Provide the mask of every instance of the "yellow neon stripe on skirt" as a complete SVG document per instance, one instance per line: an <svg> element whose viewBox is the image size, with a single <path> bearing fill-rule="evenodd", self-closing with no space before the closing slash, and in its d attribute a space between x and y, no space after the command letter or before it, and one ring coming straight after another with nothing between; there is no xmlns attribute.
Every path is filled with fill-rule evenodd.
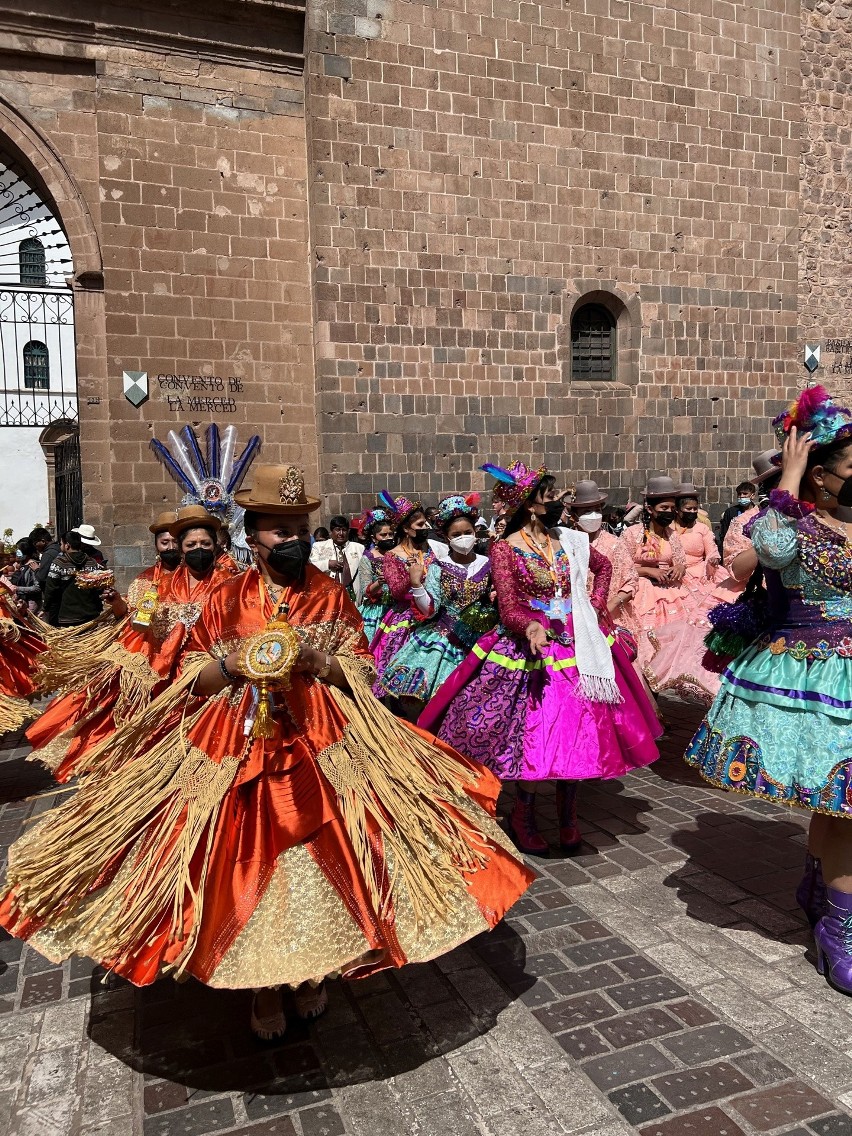
<svg viewBox="0 0 852 1136"><path fill-rule="evenodd" d="M490 660L510 670L536 670L545 667L555 672L577 666L576 657L572 656L567 658L558 660L553 656L533 660L515 659L493 650L486 653L476 644L473 648L473 653L482 660ZM607 636L607 644L612 647L615 641L614 636Z"/></svg>
<svg viewBox="0 0 852 1136"><path fill-rule="evenodd" d="M379 629L386 633L390 633L400 629L406 628L410 625L408 621L404 622L388 625L383 622L379 623Z"/></svg>

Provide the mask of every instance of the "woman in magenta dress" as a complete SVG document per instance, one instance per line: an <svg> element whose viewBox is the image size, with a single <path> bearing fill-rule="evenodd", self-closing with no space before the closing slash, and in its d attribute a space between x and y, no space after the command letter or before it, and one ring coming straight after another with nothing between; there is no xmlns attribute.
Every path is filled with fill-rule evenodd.
<svg viewBox="0 0 852 1136"><path fill-rule="evenodd" d="M544 855L549 847L536 828L535 802L537 782L556 778L561 848L570 855L582 842L576 822L576 782L590 778L614 778L654 761L658 755L655 739L661 732L654 710L624 648L615 641L606 611L612 571L609 560L590 546L586 534L568 529L556 529L564 504L556 499L555 480L544 467L532 469L517 461L507 471L491 465L482 467L499 480L493 495L505 503L508 520L505 537L492 547L492 575L501 616L498 628L484 636L436 694L418 722L506 780L519 782L510 826L517 846L527 853ZM591 599L586 592L589 569L596 577Z"/></svg>

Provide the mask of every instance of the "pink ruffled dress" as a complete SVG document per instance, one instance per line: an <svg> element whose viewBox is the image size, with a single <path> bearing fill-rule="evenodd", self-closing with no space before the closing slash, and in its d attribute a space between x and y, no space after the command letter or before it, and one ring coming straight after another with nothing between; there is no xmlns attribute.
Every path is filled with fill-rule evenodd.
<svg viewBox="0 0 852 1136"><path fill-rule="evenodd" d="M725 569L731 574L733 562L740 553L753 547L752 541L744 532L745 527L759 512L758 506L754 506L735 517L728 528L723 544L723 555L722 562Z"/></svg>
<svg viewBox="0 0 852 1136"><path fill-rule="evenodd" d="M721 676L727 661L707 652L704 639L710 629L707 613L719 603L734 601L743 589L721 564L713 567L719 556L712 532L707 525L697 521L694 527L678 534L686 561L685 587L690 590L689 613L668 622L650 632L647 638L654 649L643 669L650 688L657 694L667 693L674 694L690 702L709 707L719 689Z"/></svg>
<svg viewBox="0 0 852 1136"><path fill-rule="evenodd" d="M500 540L491 549L492 579L499 599L500 625L480 639L468 656L439 688L418 722L506 780L614 778L655 761L659 754L655 742L661 731L653 708L622 644L609 636L621 703L593 702L582 694L574 647L572 614L569 609L562 620L551 619L546 610L555 595L554 571L563 597L570 597L570 564L564 550L556 551L552 572L540 556ZM591 545L589 565L594 577L591 601L598 612L605 610L612 577L611 562ZM544 658L532 655L524 632L532 620L554 633Z"/></svg>

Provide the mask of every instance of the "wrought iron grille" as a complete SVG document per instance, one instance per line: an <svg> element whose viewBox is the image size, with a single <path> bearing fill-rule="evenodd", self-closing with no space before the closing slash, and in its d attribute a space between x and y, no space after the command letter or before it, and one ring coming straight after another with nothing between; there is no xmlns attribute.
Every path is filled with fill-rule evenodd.
<svg viewBox="0 0 852 1136"><path fill-rule="evenodd" d="M23 285L38 286L42 287L47 285L46 254L42 242L36 237L31 237L22 241L19 246L19 263L20 283Z"/></svg>
<svg viewBox="0 0 852 1136"><path fill-rule="evenodd" d="M579 309L573 317L571 327L572 359L571 380L612 380L614 376L613 331L613 319L608 310L600 304L587 304Z"/></svg>
<svg viewBox="0 0 852 1136"><path fill-rule="evenodd" d="M0 290L0 426L46 426L58 420L77 420L78 410L72 292Z"/></svg>
<svg viewBox="0 0 852 1136"><path fill-rule="evenodd" d="M43 342L31 341L23 348L24 384L27 389L38 390L49 390L50 383L49 356L47 347Z"/></svg>
<svg viewBox="0 0 852 1136"><path fill-rule="evenodd" d="M0 284L64 287L68 276L73 272L71 251L62 228L49 205L31 183L34 179L7 153L0 149Z"/></svg>
<svg viewBox="0 0 852 1136"><path fill-rule="evenodd" d="M56 445L54 451L55 473L54 479L56 504L56 533L61 534L79 525L83 519L83 501L79 436L76 432L67 439Z"/></svg>

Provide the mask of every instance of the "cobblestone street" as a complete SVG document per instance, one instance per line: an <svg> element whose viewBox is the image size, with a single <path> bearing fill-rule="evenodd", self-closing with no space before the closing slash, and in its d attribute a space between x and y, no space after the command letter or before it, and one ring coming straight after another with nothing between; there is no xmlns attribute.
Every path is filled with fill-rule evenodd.
<svg viewBox="0 0 852 1136"><path fill-rule="evenodd" d="M623 781L587 785L579 803L587 845L580 857L535 862L540 878L498 931L438 961L351 985L332 984L330 1012L311 1028L296 1026L284 1046L260 1048L248 1029L249 995L165 982L140 992L121 982L107 982L82 958L58 968L8 937L0 943L0 1130L18 1136L199 1136L212 1132L246 1136L554 1136L565 1133L601 1136L736 1136L759 1133L789 1136L848 1136L852 1123L852 1004L817 977L808 935L792 898L804 856L806 816L708 788L679 759L699 715L670 703L671 730L660 763ZM1 838L8 845L28 819L54 801L51 782L9 740L0 754ZM542 823L554 814L551 800L541 801Z"/></svg>

